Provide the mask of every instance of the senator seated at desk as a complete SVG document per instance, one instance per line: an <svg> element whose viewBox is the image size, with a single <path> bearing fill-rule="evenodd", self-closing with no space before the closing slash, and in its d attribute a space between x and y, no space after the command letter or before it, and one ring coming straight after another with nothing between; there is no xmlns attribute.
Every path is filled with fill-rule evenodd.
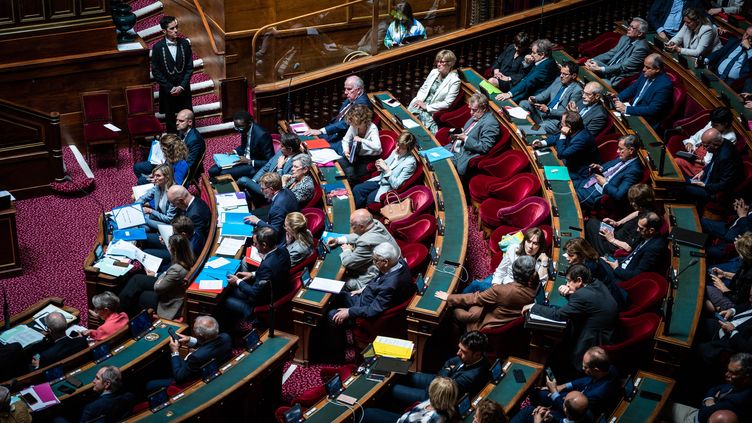
<svg viewBox="0 0 752 423"><path fill-rule="evenodd" d="M663 219L654 212L646 212L638 217L637 224L637 230L643 240L626 257L611 261L603 259L611 267L613 276L616 281L624 281L636 276L643 272L656 270L665 266L668 254L667 243L667 239L660 231L663 225Z"/></svg>
<svg viewBox="0 0 752 423"><path fill-rule="evenodd" d="M94 309L89 312L103 321L101 325L95 329L83 331L80 335L87 336L96 342L107 339L121 329L127 326L129 319L127 314L121 310L119 297L110 291L107 291L93 296L91 300Z"/></svg>
<svg viewBox="0 0 752 423"><path fill-rule="evenodd" d="M178 340L170 339L170 377L163 379L155 379L146 383L146 393L151 393L161 388L165 388L173 384L184 384L199 379L202 375L201 367L213 360L220 366L231 358L232 354L230 335L219 332L219 325L213 317L207 316L198 316L195 321L192 329L193 337L177 334ZM191 352L183 358L180 357L179 350L181 346L192 348Z"/></svg>
<svg viewBox="0 0 752 423"><path fill-rule="evenodd" d="M121 421L130 414L134 401L134 396L129 392L123 391L123 384L122 375L119 369L114 366L104 366L98 370L92 382L92 389L98 396L95 400L85 405L81 412L79 421L84 422L98 421L105 422L114 422ZM53 423L66 423L69 421L62 417L58 417L53 420Z"/></svg>
<svg viewBox="0 0 752 423"><path fill-rule="evenodd" d="M231 175L235 181L244 176L249 177L253 175L267 163L275 153L271 136L262 126L254 122L253 117L246 111L236 112L233 118L235 130L240 133L240 142L239 146L227 154L236 154L241 160L228 169L222 169L216 164L211 167L208 172L210 176L214 177L226 174Z"/></svg>
<svg viewBox="0 0 752 423"><path fill-rule="evenodd" d="M251 215L245 217L244 221L260 228L268 227L274 230L275 234L279 235L279 241L281 247L285 245L283 234L284 232L284 222L287 215L292 212L299 211L300 207L296 197L290 189L283 188L281 176L275 172L271 172L262 176L260 180L260 187L263 194L270 203L268 210L264 210L265 216L258 210L254 210Z"/></svg>
<svg viewBox="0 0 752 423"><path fill-rule="evenodd" d="M600 281L605 285L618 305L620 311L623 309L627 302L627 293L623 288L616 284L610 268L595 249L590 244L586 239L580 238L570 238L563 247L566 254L565 258L569 266L580 264L585 266L591 273L591 277Z"/></svg>
<svg viewBox="0 0 752 423"><path fill-rule="evenodd" d="M510 422L515 423L541 421L533 417L537 406L547 407L553 422L570 421L592 421L594 417L607 410L617 398L620 381L619 375L615 366L611 365L608 355L601 347L595 346L588 349L584 354L581 361L585 376L562 384L557 384L557 380L546 377L545 386L536 391L531 395L532 405L522 408ZM576 409L576 415L589 417L582 420L563 420L570 417L573 410L567 413L567 407ZM570 397L575 391L584 396L585 402L577 395Z"/></svg>
<svg viewBox="0 0 752 423"><path fill-rule="evenodd" d="M559 287L559 293L568 298L567 304L560 308L537 303L529 304L523 308L523 312L529 311L534 314L550 319L570 322L571 335L564 338L563 343L556 358L560 360L568 360L574 369L578 369L587 350L593 346L609 344L615 331L618 313L618 306L607 288L601 281L592 278L591 273L584 265L578 264L569 267L567 271L567 283ZM564 371L570 371L563 362L559 364Z"/></svg>
<svg viewBox="0 0 752 423"><path fill-rule="evenodd" d="M372 262L373 251L376 246L384 242L390 243L399 251L399 247L394 239L385 226L374 218L367 209L358 209L351 214L350 219L351 234L329 239L327 243L330 248L341 246L340 260L346 271L344 277L347 282L345 286L348 291L355 291L363 288L380 272Z"/></svg>
<svg viewBox="0 0 752 423"><path fill-rule="evenodd" d="M678 33L668 41L665 47L667 51L681 54L693 58L706 57L721 47L721 44L716 27L710 21L705 13L700 9L689 9L684 12L683 22L684 23Z"/></svg>
<svg viewBox="0 0 752 423"><path fill-rule="evenodd" d="M610 201L625 203L629 188L639 181L642 176L643 170L637 154L638 149L637 138L633 135L626 135L619 138L616 158L603 164L594 163L590 165L591 176L580 181L575 188L579 201L584 209L594 209L604 195L608 195Z"/></svg>
<svg viewBox="0 0 752 423"><path fill-rule="evenodd" d="M454 317L460 324L464 324L468 330L481 330L487 327L500 327L518 318L523 307L533 301L540 279L536 267L536 262L533 257L525 255L517 258L512 267L513 282L506 284L496 284L483 291L464 294L448 294L443 291L437 291L435 297L447 301L448 305L454 307Z"/></svg>
<svg viewBox="0 0 752 423"><path fill-rule="evenodd" d="M184 215L179 215L172 220L173 234L181 234L189 240L192 253L195 257L199 255L203 249L206 241L205 235L195 229L192 220L188 217ZM158 270L163 271L171 265L171 255L165 244L168 240L164 240L159 237L147 235L147 240L143 249L147 253L158 257L163 260Z"/></svg>
<svg viewBox="0 0 752 423"><path fill-rule="evenodd" d="M302 153L293 157L290 174L282 175L282 180L283 188L288 189L294 194L300 208L305 207L313 197L316 189L317 189L311 172L313 163L310 155Z"/></svg>
<svg viewBox="0 0 752 423"><path fill-rule="evenodd" d="M654 0L649 7L647 17L651 30L653 30L662 38L666 41L678 33L681 26L684 12L689 9L701 7L703 3L699 0Z"/></svg>
<svg viewBox="0 0 752 423"><path fill-rule="evenodd" d="M715 242L713 242L706 248L706 252L709 258L716 259L721 259L726 255L727 251L737 238L746 232L752 230L752 214L750 211L750 206L745 202L743 198L737 198L732 202L732 207L737 217L730 221L713 219L706 217L701 217L701 224L703 232L715 238Z"/></svg>
<svg viewBox="0 0 752 423"><path fill-rule="evenodd" d="M177 209L168 200L167 192L175 183L172 169L168 164L164 164L155 167L151 174L150 180L153 182L154 186L143 195L133 201L143 205L143 211L147 229L151 232L156 232L159 224L169 224L177 213Z"/></svg>
<svg viewBox="0 0 752 423"><path fill-rule="evenodd" d="M698 208L702 209L708 201L718 199L720 195L727 193L732 190L734 186L743 176L741 159L734 145L723 138L722 134L717 129L711 128L704 132L701 138L701 144L713 157L702 170L687 180L688 184L684 188L684 194L698 203Z"/></svg>
<svg viewBox="0 0 752 423"><path fill-rule="evenodd" d="M513 42L507 45L491 66L492 74L488 81L499 88L504 92L508 91L511 87L517 84L526 74L530 69L530 64L525 59L530 52L530 46L531 40L526 32L522 31L514 35Z"/></svg>
<svg viewBox="0 0 752 423"><path fill-rule="evenodd" d="M533 120L540 123L540 127L548 134L558 133L560 120L570 102L578 102L582 97L582 88L577 82L579 67L574 61L564 61L560 66L560 74L559 78L555 78L552 84L548 86L545 90L520 102L520 107L530 112Z"/></svg>
<svg viewBox="0 0 752 423"><path fill-rule="evenodd" d="M721 321L718 317L707 319L706 324L707 328L712 334L711 339L698 345L699 354L706 365L715 367L722 359L724 355L742 352L752 354L752 286L748 275L746 280L736 280L737 285L746 285L746 299L740 303L718 313L725 321ZM742 291L741 286L735 290Z"/></svg>
<svg viewBox="0 0 752 423"><path fill-rule="evenodd" d="M415 97L410 102L408 110L418 118L428 130L435 134L439 128L433 118L434 113L448 109L454 102L460 90L461 82L457 72L454 68L457 58L451 50L440 50L437 54L435 60L436 68L431 71Z"/></svg>
<svg viewBox="0 0 752 423"><path fill-rule="evenodd" d="M642 117L654 128L658 127L662 119L670 112L673 93L673 88L671 80L665 73L663 60L659 54L650 54L645 58L642 72L636 81L619 93L615 103L616 110L622 114Z"/></svg>
<svg viewBox="0 0 752 423"><path fill-rule="evenodd" d="M682 141L683 145L685 151L692 154L696 157L694 160L689 160L682 157L675 157L675 162L685 176L692 177L700 172L712 159L714 153L709 153L702 143L702 135L709 129L713 128L720 132L723 138L733 144L737 142L737 137L733 127L733 123L734 117L732 111L726 107L717 107L710 112L708 123L694 134L688 138Z"/></svg>
<svg viewBox="0 0 752 423"><path fill-rule="evenodd" d="M417 168L417 162L415 158L412 154L417 142L415 136L406 131L401 133L396 142L396 147L386 160L378 159L375 163L376 170L378 170L379 174L353 187L353 194L355 206L359 208L363 208L368 204L381 201L384 195L389 191L398 189L414 174Z"/></svg>
<svg viewBox="0 0 752 423"><path fill-rule="evenodd" d="M67 323L65 318L60 312L51 312L44 318L44 322L48 330L48 339L52 343L33 358L31 363L32 369L43 368L66 358L74 354L87 348L88 344L85 337L81 335L70 337L66 334Z"/></svg>
<svg viewBox="0 0 752 423"><path fill-rule="evenodd" d="M600 161L594 137L589 131L585 129L581 116L577 112L567 111L562 114L560 134L551 136L545 141L535 139L531 145L535 148L540 148L548 146L552 146L556 152L559 159L561 159L568 169L570 178L574 184L589 176L589 165Z"/></svg>
<svg viewBox="0 0 752 423"><path fill-rule="evenodd" d="M11 404L12 397L8 388L4 386L0 386L0 420L4 423L29 423L33 420L29 408L23 400L15 402Z"/></svg>
<svg viewBox="0 0 752 423"><path fill-rule="evenodd" d="M290 255L287 249L279 246L278 235L272 227L258 227L253 236L253 244L263 259L255 272L242 272L227 276L229 292L223 301L218 306L217 315L223 328L230 328L239 320L248 320L252 315L255 306L271 304L275 300L288 294L291 289L289 285Z"/></svg>
<svg viewBox="0 0 752 423"><path fill-rule="evenodd" d="M595 137L601 133L607 126L610 118L608 112L602 104L602 95L605 88L599 83L591 80L583 88L582 97L579 101L567 104L567 110L579 113L583 121L585 128Z"/></svg>
<svg viewBox="0 0 752 423"><path fill-rule="evenodd" d="M452 379L447 377L437 376L431 382L428 388L428 398L412 407L408 411L401 415L397 413L377 408L366 408L363 412L363 423L406 423L415 422L438 423L447 423L453 421L457 416L456 404L460 397L458 388L456 382Z"/></svg>
<svg viewBox="0 0 752 423"><path fill-rule="evenodd" d="M531 52L529 55L525 56L525 60L531 68L525 76L507 92L499 94L495 97L496 100L503 101L510 99L518 103L527 98L541 92L552 83L559 71L556 63L551 57L552 43L546 39L538 39L532 43Z"/></svg>
<svg viewBox="0 0 752 423"><path fill-rule="evenodd" d="M468 164L472 158L485 154L490 150L499 139L500 127L492 112L489 109L488 102L488 98L477 92L471 95L468 104L471 115L470 119L464 125L461 133L452 135L451 149L453 154L452 161L455 165L457 172L460 176L464 176L467 170Z"/></svg>
<svg viewBox="0 0 752 423"><path fill-rule="evenodd" d="M745 30L741 40L738 38L730 38L723 47L715 51L705 59L708 69L711 70L728 84L747 77L752 73L752 53L750 49L752 46L752 25Z"/></svg>
<svg viewBox="0 0 752 423"><path fill-rule="evenodd" d="M312 233L308 228L307 220L304 214L299 212L291 212L286 216L284 225L285 233L286 248L290 256L291 268L306 258L312 253L314 245L314 241Z"/></svg>
<svg viewBox="0 0 752 423"><path fill-rule="evenodd" d="M194 229L200 233L206 239L209 229L211 217L211 211L208 205L200 198L193 196L185 187L178 185L174 185L168 191L168 201L172 204L179 210L179 214L189 217L193 223Z"/></svg>
<svg viewBox="0 0 752 423"><path fill-rule="evenodd" d="M626 35L622 36L615 47L603 53L592 58L585 62L585 67L603 78L609 85L614 86L618 85L622 80L638 72L641 68L644 60L650 51L650 47L645 37L648 30L648 22L641 18L635 17L628 25Z"/></svg>
<svg viewBox="0 0 752 423"><path fill-rule="evenodd" d="M271 172L275 172L281 175L288 175L292 173L293 160L297 155L301 153L301 141L297 135L293 133L286 133L281 136L279 151L261 168L252 176L244 176L237 180L237 184L241 189L245 189L251 196L250 200L257 206L266 204L266 200L260 186L260 180L263 175Z"/></svg>
<svg viewBox="0 0 752 423"><path fill-rule="evenodd" d="M347 112L346 119L349 126L347 131L342 140L343 157L337 161L342 168L351 186L357 184L367 173L369 165L378 159L382 151L378 128L373 122L373 111L365 105L355 105Z"/></svg>

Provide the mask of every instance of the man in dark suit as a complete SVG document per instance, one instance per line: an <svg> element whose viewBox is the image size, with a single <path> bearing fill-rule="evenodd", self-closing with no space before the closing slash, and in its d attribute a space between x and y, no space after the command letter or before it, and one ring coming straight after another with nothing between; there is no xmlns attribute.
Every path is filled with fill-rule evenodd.
<svg viewBox="0 0 752 423"><path fill-rule="evenodd" d="M258 227L268 227L274 229L277 234L280 234L279 246L284 248L286 244L284 226L284 222L287 215L292 212L299 211L299 204L295 196L291 190L282 187L282 183L281 176L275 172L271 172L262 176L260 180L261 191L270 203L266 217L260 209L255 209L254 213L244 218L245 222L252 224Z"/></svg>
<svg viewBox="0 0 752 423"><path fill-rule="evenodd" d="M407 406L428 399L428 387L436 376L448 377L456 382L458 389L458 397L463 396L466 392L471 399L484 387L489 378L490 363L484 354L488 347L488 340L486 335L478 331L470 331L460 337L457 355L447 360L437 374L431 374L418 372L410 373L401 381L393 387L390 394L395 406L403 410Z"/></svg>
<svg viewBox="0 0 752 423"><path fill-rule="evenodd" d="M547 318L560 321L569 321L572 335L564 338L565 347L559 357L570 358L570 363L575 369L579 368L585 354L588 349L594 346L609 344L615 328L618 314L618 305L608 289L601 281L592 278L590 271L583 265L577 264L569 267L567 271L567 283L559 287L559 293L568 298L567 304L561 308L534 303L523 307L523 314L528 310L532 313Z"/></svg>
<svg viewBox="0 0 752 423"><path fill-rule="evenodd" d="M155 379L146 383L146 392L151 393L163 387L167 387L172 384L184 384L199 379L202 375L201 368L213 359L220 366L231 358L232 354L231 338L228 334L219 332L219 324L212 316L198 316L195 321L192 330L192 336L177 334L178 340L171 339L169 344L171 352L170 362L171 368L171 379ZM182 359L180 356L179 349L182 346L194 349Z"/></svg>
<svg viewBox="0 0 752 423"><path fill-rule="evenodd" d="M167 132L174 133L176 129L175 114L184 109L192 109L192 97L190 85L190 81L193 71L193 62L191 45L186 39L178 38L178 23L176 17L164 15L160 20L160 26L165 37L152 46L151 69L154 79L159 85L159 111L165 114L165 121Z"/></svg>
<svg viewBox="0 0 752 423"><path fill-rule="evenodd" d="M355 318L374 318L388 309L404 302L415 293L415 285L412 280L410 271L405 260L400 260L400 252L390 243L385 242L376 246L373 251L373 263L379 269L379 274L362 289L342 294L337 298L344 307L330 310L329 315L329 321L338 326L355 324Z"/></svg>
<svg viewBox="0 0 752 423"><path fill-rule="evenodd" d="M238 186L246 190L251 197L251 201L255 204L265 204L259 183L262 176L270 172L275 172L281 175L291 174L292 168L293 157L301 153L301 143L299 138L296 134L286 133L282 135L280 142L280 149L270 159L266 164L257 171L253 177L244 176L237 180Z"/></svg>
<svg viewBox="0 0 752 423"><path fill-rule="evenodd" d="M494 99L501 101L511 99L517 103L531 96L536 95L549 86L556 77L559 71L557 64L551 57L552 43L546 39L540 39L532 42L531 52L524 60L532 66L527 74L520 82L513 86L509 92L498 94Z"/></svg>
<svg viewBox="0 0 752 423"><path fill-rule="evenodd" d="M567 106L568 110L579 113L583 121L585 128L595 137L603 131L608 124L610 118L608 113L602 103L601 99L604 88L599 82L591 81L584 86L581 100L573 103L571 101Z"/></svg>
<svg viewBox="0 0 752 423"><path fill-rule="evenodd" d="M278 246L278 236L274 229L267 227L258 227L253 236L253 245L258 251L262 258L259 268L254 272L239 272L235 275L228 276L229 285L234 286L219 309L221 319L223 325L242 319L248 319L252 314L255 306L270 304L272 299L277 300L290 292L289 273L291 265L289 253L286 248Z"/></svg>
<svg viewBox="0 0 752 423"><path fill-rule="evenodd" d="M579 66L575 62L569 61L565 61L561 65L559 78L555 78L552 84L544 90L536 95L528 97L528 99L521 102L520 106L530 112L536 122L540 122L540 127L548 134L558 133L560 120L569 103L580 101L582 97L582 87L576 82L579 70Z"/></svg>
<svg viewBox="0 0 752 423"><path fill-rule="evenodd" d="M0 363L4 363L0 368L0 380L5 381L26 373L28 370L28 357L25 355L24 350L20 343L16 342L6 344L0 344Z"/></svg>
<svg viewBox="0 0 752 423"><path fill-rule="evenodd" d="M705 250L708 257L720 259L724 257L726 253L726 249L734 242L737 237L749 231L752 231L752 213L749 206L743 198L736 198L732 205L737 217L732 223L725 220L717 220L705 217L701 218L702 231L718 239L718 242L708 246Z"/></svg>
<svg viewBox="0 0 752 423"><path fill-rule="evenodd" d="M730 358L725 374L726 383L714 387L707 391L699 408L690 407L682 404L674 403L671 412L672 422L692 422L707 423L712 414L719 410L728 410L735 413L739 422L748 422L752 417L752 408L749 403L752 399L752 354L744 353L737 353Z"/></svg>
<svg viewBox="0 0 752 423"><path fill-rule="evenodd" d="M533 148L542 148L548 146L552 146L556 151L558 158L561 159L568 169L571 180L576 185L580 180L589 176L589 165L600 161L594 137L585 127L581 117L578 113L567 110L562 116L560 134L551 136L546 141L534 140L532 144Z"/></svg>
<svg viewBox="0 0 752 423"><path fill-rule="evenodd" d="M666 238L660 234L660 230L663 224L663 219L653 212L647 212L638 216L638 225L637 230L643 240L633 249L629 255L619 260L609 261L604 258L601 258L611 267L614 280L617 282L627 280L643 272L650 271L655 271L665 264L668 252Z"/></svg>
<svg viewBox="0 0 752 423"><path fill-rule="evenodd" d="M625 202L629 188L640 180L642 173L642 166L637 156L637 138L633 135L625 135L619 139L616 158L602 165L596 163L590 164L591 177L583 180L575 187L578 198L583 208L591 209L597 205L603 195L608 195L610 199L620 202Z"/></svg>
<svg viewBox="0 0 752 423"><path fill-rule="evenodd" d="M710 128L701 135L701 142L708 152L713 154L711 161L697 174L687 180L688 184L684 189L685 194L698 203L698 208L702 208L706 202L716 199L718 195L733 190L734 185L742 178L742 164L740 156L737 152L735 146L723 138L722 134L716 128Z"/></svg>
<svg viewBox="0 0 752 423"><path fill-rule="evenodd" d="M32 368L42 368L53 364L87 348L88 344L84 336L68 337L65 332L68 325L65 318L60 312L53 312L44 317L44 322L48 330L48 338L52 341L52 345L39 353L38 357L32 358Z"/></svg>
<svg viewBox="0 0 752 423"><path fill-rule="evenodd" d="M617 85L621 80L634 74L640 70L645 58L650 53L650 48L648 43L645 39L645 35L648 30L648 22L643 19L637 18L633 18L627 29L626 35L622 36L616 46L610 50L594 57L590 59L585 63L585 67L589 70L601 76L609 84L613 86Z"/></svg>
<svg viewBox="0 0 752 423"><path fill-rule="evenodd" d="M209 169L209 175L213 177L223 174L228 174L232 176L235 181L244 176L249 177L253 175L267 163L275 153L271 136L262 126L255 123L251 115L245 111L241 111L234 114L234 120L235 130L239 132L241 141L239 146L233 151L227 154L237 154L241 160L229 169L223 169L216 165Z"/></svg>
<svg viewBox="0 0 752 423"><path fill-rule="evenodd" d="M597 345L587 350L582 359L582 369L586 376L561 384L557 384L557 380L546 377L545 386L539 389L530 397L534 404L523 408L518 413L511 421L512 423L533 422L535 410L537 406L547 407L555 422L560 422L565 416L566 397L573 392L579 392L587 398L585 410L591 417L596 416L608 408L618 396L620 377L617 369L612 365L605 350Z"/></svg>
<svg viewBox="0 0 752 423"><path fill-rule="evenodd" d="M659 54L650 54L645 59L642 74L635 82L619 93L614 105L618 113L642 117L655 128L671 109L673 94L673 87L670 78L665 74L663 60Z"/></svg>
<svg viewBox="0 0 752 423"><path fill-rule="evenodd" d="M211 217L211 211L209 207L203 200L192 195L185 187L178 185L174 185L168 189L168 201L173 205L184 215L190 218L194 225L194 230L198 231L206 238L209 229Z"/></svg>
<svg viewBox="0 0 752 423"><path fill-rule="evenodd" d="M748 27L743 35L741 40L738 38L730 38L723 47L710 54L705 60L708 68L714 72L722 79L729 84L737 80L746 78L752 71L752 51L750 51L752 44L752 27Z"/></svg>
<svg viewBox="0 0 752 423"><path fill-rule="evenodd" d="M662 38L666 41L677 33L683 23L684 12L690 9L704 9L701 0L654 0L650 6L647 17L650 27L653 30Z"/></svg>
<svg viewBox="0 0 752 423"><path fill-rule="evenodd" d="M80 420L82 422L88 422L102 418L104 422L118 422L130 414L134 401L134 396L128 392L121 392L122 386L122 376L120 370L114 366L104 366L98 370L92 382L93 391L100 396L83 408Z"/></svg>
<svg viewBox="0 0 752 423"><path fill-rule="evenodd" d="M304 134L308 136L318 136L327 140L335 151L342 156L342 150L341 141L347 131L349 126L345 119L347 113L353 105L359 104L368 106L370 108L371 104L364 89L364 83L360 77L352 75L345 80L344 87L344 94L346 99L340 108L338 114L325 126L319 129L310 129Z"/></svg>
<svg viewBox="0 0 752 423"><path fill-rule="evenodd" d="M723 311L719 313L725 320L713 319L709 319L707 322L708 329L713 333L712 339L699 345L698 350L705 363L711 366L715 366L719 361L722 353L727 352L735 353L739 352L752 353L752 288L749 294L749 301L738 309L732 308Z"/></svg>
<svg viewBox="0 0 752 423"><path fill-rule="evenodd" d="M466 122L460 134L453 135L453 142L449 144L453 154L452 161L455 165L458 174L461 176L465 175L469 161L473 158L486 153L490 150L499 139L500 127L498 122L490 111L488 105L488 98L482 94L475 92L468 101L468 105L471 113L470 119Z"/></svg>

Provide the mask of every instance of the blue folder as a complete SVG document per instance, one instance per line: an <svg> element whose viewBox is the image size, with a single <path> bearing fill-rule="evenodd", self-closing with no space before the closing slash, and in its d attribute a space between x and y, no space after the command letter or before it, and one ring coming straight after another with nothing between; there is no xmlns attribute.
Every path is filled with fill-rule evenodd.
<svg viewBox="0 0 752 423"><path fill-rule="evenodd" d="M226 220L221 229L221 236L240 236L251 237L253 234L254 226L250 224L229 222L229 224Z"/></svg>
<svg viewBox="0 0 752 423"><path fill-rule="evenodd" d="M545 174L547 180L552 181L566 181L570 180L570 178L567 167L563 166L544 166L544 170Z"/></svg>
<svg viewBox="0 0 752 423"><path fill-rule="evenodd" d="M219 153L213 155L216 165L222 168L231 167L235 164L240 161L240 157L235 154L230 155L230 154Z"/></svg>
<svg viewBox="0 0 752 423"><path fill-rule="evenodd" d="M451 152L444 147L436 147L426 150L420 151L420 154L426 157L430 163L449 158L453 156Z"/></svg>
<svg viewBox="0 0 752 423"><path fill-rule="evenodd" d="M123 240L127 241L138 240L144 240L147 238L145 229L141 228L132 228L128 229L121 229L113 231L113 242L116 240Z"/></svg>

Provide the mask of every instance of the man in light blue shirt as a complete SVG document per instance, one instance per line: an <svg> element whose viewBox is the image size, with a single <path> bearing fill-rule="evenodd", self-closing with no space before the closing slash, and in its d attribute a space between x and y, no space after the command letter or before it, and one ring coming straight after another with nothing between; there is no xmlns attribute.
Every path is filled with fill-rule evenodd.
<svg viewBox="0 0 752 423"><path fill-rule="evenodd" d="M748 27L740 41L738 38L731 39L720 49L708 56L706 60L709 69L716 73L719 77L729 84L752 73L752 61L748 60L752 57L751 45L752 47L752 27Z"/></svg>

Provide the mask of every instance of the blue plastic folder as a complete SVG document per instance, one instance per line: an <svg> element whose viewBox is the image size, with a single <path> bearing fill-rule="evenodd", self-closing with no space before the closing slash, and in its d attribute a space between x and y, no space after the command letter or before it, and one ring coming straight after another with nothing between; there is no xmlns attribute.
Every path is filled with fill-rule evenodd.
<svg viewBox="0 0 752 423"><path fill-rule="evenodd" d="M223 212L224 218L223 222L226 223L244 223L244 218L250 215L248 214L250 213L238 212Z"/></svg>
<svg viewBox="0 0 752 423"><path fill-rule="evenodd" d="M453 156L451 152L444 147L436 147L426 150L420 151L420 154L426 157L430 163L449 158Z"/></svg>
<svg viewBox="0 0 752 423"><path fill-rule="evenodd" d="M230 155L230 154L219 153L213 155L215 162L218 166L222 168L226 168L231 167L240 161L240 157L235 154Z"/></svg>
<svg viewBox="0 0 752 423"><path fill-rule="evenodd" d="M544 166L544 172L547 180L552 181L567 181L571 179L569 175L568 170L565 166Z"/></svg>
<svg viewBox="0 0 752 423"><path fill-rule="evenodd" d="M340 189L344 189L345 187L344 183L340 181L333 181L335 182L330 182L321 185L321 186L327 194L328 193L334 190Z"/></svg>
<svg viewBox="0 0 752 423"><path fill-rule="evenodd" d="M195 283L199 285L201 280L219 280L223 281L223 287L227 287L227 276L236 273L240 265L241 260L222 257L230 262L216 269L205 266L204 267L196 278ZM206 262L211 262L220 256L212 256Z"/></svg>
<svg viewBox="0 0 752 423"><path fill-rule="evenodd" d="M113 242L116 240L123 240L127 241L138 240L144 240L147 238L145 229L141 228L132 228L130 229L125 229L115 230L113 233Z"/></svg>
<svg viewBox="0 0 752 423"><path fill-rule="evenodd" d="M230 222L225 221L221 229L221 236L238 236L251 237L253 234L254 226L250 224Z"/></svg>

